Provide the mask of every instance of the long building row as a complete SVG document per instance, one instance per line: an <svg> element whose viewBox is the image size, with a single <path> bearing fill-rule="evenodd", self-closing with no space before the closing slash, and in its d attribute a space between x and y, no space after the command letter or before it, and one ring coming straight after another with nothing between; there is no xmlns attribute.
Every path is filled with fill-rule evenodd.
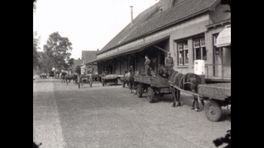
<svg viewBox="0 0 264 148"><path fill-rule="evenodd" d="M173 68L177 71L184 73L193 72L194 70L194 60L201 59L205 61L205 75L206 79L225 81L231 81L231 13L230 6L221 3L221 0L161 0L140 14L97 53L96 60L91 62L97 62L99 75L100 74L105 71L109 74L124 74L131 64L135 69L135 71L144 72L144 57L147 55L151 60L151 67L157 72L159 66L164 65L164 60L167 53L170 52L175 64Z"/></svg>

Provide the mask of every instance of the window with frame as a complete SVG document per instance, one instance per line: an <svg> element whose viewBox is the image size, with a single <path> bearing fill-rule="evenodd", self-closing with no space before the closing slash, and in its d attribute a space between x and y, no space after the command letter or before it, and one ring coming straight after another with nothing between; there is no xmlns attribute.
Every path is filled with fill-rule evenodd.
<svg viewBox="0 0 264 148"><path fill-rule="evenodd" d="M189 61L189 55L188 48L188 44L187 40L183 40L185 41L181 41L177 42L177 53L178 65L183 65L181 66L185 65L188 65Z"/></svg>
<svg viewBox="0 0 264 148"><path fill-rule="evenodd" d="M194 53L193 58L195 60L199 60L199 59L203 60L207 60L207 53L205 45L205 39L203 38L197 38L193 40L193 55Z"/></svg>

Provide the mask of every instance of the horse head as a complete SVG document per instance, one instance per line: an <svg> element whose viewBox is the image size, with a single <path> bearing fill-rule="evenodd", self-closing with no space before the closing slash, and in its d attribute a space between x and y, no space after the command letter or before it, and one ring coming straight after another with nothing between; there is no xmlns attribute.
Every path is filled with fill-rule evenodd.
<svg viewBox="0 0 264 148"><path fill-rule="evenodd" d="M201 84L202 80L202 78L200 76L193 73L188 73L186 75L185 73L184 82L183 86L184 84L184 89L187 90L193 91L196 92L198 91L198 85Z"/></svg>
<svg viewBox="0 0 264 148"><path fill-rule="evenodd" d="M173 70L172 71L169 75L169 81L174 82L175 76L180 72Z"/></svg>

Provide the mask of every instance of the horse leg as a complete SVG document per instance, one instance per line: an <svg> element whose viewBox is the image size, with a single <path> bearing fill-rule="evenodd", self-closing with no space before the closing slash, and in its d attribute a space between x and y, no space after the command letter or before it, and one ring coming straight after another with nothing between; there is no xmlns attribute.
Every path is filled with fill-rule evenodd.
<svg viewBox="0 0 264 148"><path fill-rule="evenodd" d="M133 86L135 91L134 93L136 96L137 92L136 83L134 81Z"/></svg>
<svg viewBox="0 0 264 148"><path fill-rule="evenodd" d="M197 96L194 96L193 102L192 105L192 109L194 109L196 111L200 110L199 109L199 104Z"/></svg>
<svg viewBox="0 0 264 148"><path fill-rule="evenodd" d="M133 87L134 89L133 85L133 81L130 81L130 89L132 94L133 92Z"/></svg>
<svg viewBox="0 0 264 148"><path fill-rule="evenodd" d="M135 92L135 88L134 79L132 82L132 93L134 93Z"/></svg>
<svg viewBox="0 0 264 148"><path fill-rule="evenodd" d="M181 97L180 92L181 94L180 90L176 90L176 101L177 105L175 106L181 106L180 97Z"/></svg>
<svg viewBox="0 0 264 148"><path fill-rule="evenodd" d="M203 109L205 104L203 99L200 99L202 107Z"/></svg>
<svg viewBox="0 0 264 148"><path fill-rule="evenodd" d="M193 98L192 104L192 108L194 111L195 107L195 98Z"/></svg>
<svg viewBox="0 0 264 148"><path fill-rule="evenodd" d="M176 107L176 90L175 92L176 89L172 87L171 86L173 98L173 105L171 106Z"/></svg>
<svg viewBox="0 0 264 148"><path fill-rule="evenodd" d="M130 80L129 82L129 87L131 94L132 92L132 85Z"/></svg>

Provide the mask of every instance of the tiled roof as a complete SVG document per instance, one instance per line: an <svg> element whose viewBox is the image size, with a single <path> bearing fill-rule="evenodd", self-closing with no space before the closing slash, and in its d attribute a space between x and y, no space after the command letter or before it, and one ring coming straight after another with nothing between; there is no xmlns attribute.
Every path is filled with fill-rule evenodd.
<svg viewBox="0 0 264 148"><path fill-rule="evenodd" d="M84 62L85 63L86 63L92 60L96 59L96 55L97 51L89 51L83 50L82 53L82 59Z"/></svg>
<svg viewBox="0 0 264 148"><path fill-rule="evenodd" d="M97 53L99 54L119 46L123 45L139 38L141 38L155 32L156 31L158 31L182 21L186 20L190 17L198 15L208 10L217 3L221 2L218 0L184 0L180 2L175 4L175 6L162 12L159 11L160 7L160 2L157 3L151 7L144 11L138 16L135 18L133 22L129 24L119 33L107 44Z"/></svg>
<svg viewBox="0 0 264 148"><path fill-rule="evenodd" d="M87 61L86 64L92 64L97 62L97 59L92 59L94 60Z"/></svg>

